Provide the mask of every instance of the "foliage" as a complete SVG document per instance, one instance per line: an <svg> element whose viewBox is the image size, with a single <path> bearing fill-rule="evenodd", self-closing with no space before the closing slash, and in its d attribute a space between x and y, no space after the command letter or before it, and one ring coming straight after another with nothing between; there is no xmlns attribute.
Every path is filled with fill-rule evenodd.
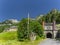
<svg viewBox="0 0 60 45"><path fill-rule="evenodd" d="M23 19L19 24L18 29L17 33L18 31L18 36L19 40L26 38L27 38L28 33L27 30L27 19Z"/></svg>
<svg viewBox="0 0 60 45"><path fill-rule="evenodd" d="M41 37L42 35L43 37L43 30L42 25L39 25L41 24L36 21L31 21L30 24L30 29L31 31L36 33L37 35Z"/></svg>
<svg viewBox="0 0 60 45"><path fill-rule="evenodd" d="M0 26L0 33L4 31L5 29L10 27L10 25L2 25L4 26Z"/></svg>
<svg viewBox="0 0 60 45"><path fill-rule="evenodd" d="M60 23L60 11L59 11L55 9L52 10L46 14L43 15L38 21L42 23L42 21L49 22L49 23L53 22L54 19L56 22L56 23ZM38 18L38 17L37 16L37 18Z"/></svg>
<svg viewBox="0 0 60 45"><path fill-rule="evenodd" d="M4 31L4 26L0 26L0 33Z"/></svg>
<svg viewBox="0 0 60 45"><path fill-rule="evenodd" d="M46 17L44 14L43 16L39 16L36 18L36 22L37 20L41 25L44 20L45 22L45 17Z"/></svg>
<svg viewBox="0 0 60 45"><path fill-rule="evenodd" d="M43 34L43 29L41 25L39 24L41 23L36 22L38 21L32 20L30 18L29 23L29 30L27 30L27 26L28 20L26 19L22 19L19 24L18 29L17 33L18 31L18 39L20 40L29 39L29 34L32 32L36 33L37 35L41 37Z"/></svg>
<svg viewBox="0 0 60 45"><path fill-rule="evenodd" d="M40 38L34 41L33 42L29 40L25 41L22 42L17 40L17 32L13 31L14 32L4 32L0 33L0 45L38 45L43 39L44 38Z"/></svg>

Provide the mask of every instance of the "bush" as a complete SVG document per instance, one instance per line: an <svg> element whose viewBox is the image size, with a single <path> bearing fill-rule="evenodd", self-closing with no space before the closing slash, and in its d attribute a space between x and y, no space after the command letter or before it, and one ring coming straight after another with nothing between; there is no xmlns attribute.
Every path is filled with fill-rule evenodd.
<svg viewBox="0 0 60 45"><path fill-rule="evenodd" d="M28 20L26 19L22 19L20 23L19 24L18 29L17 33L18 31L18 40L22 40L29 39L29 34L32 32L37 33L35 34L41 37L43 36L43 29L39 22L38 22L34 20L30 20L29 23L29 30L27 30L27 26ZM28 32L29 32L29 33L28 34Z"/></svg>
<svg viewBox="0 0 60 45"><path fill-rule="evenodd" d="M4 26L0 26L0 33L4 31Z"/></svg>
<svg viewBox="0 0 60 45"><path fill-rule="evenodd" d="M30 24L30 29L31 31L36 33L37 35L41 37L42 35L43 37L43 29L41 24L40 26L40 23L36 21L31 21Z"/></svg>
<svg viewBox="0 0 60 45"><path fill-rule="evenodd" d="M3 25L5 26L0 26L0 32L1 34L4 30L5 32L5 29L11 27L8 25Z"/></svg>

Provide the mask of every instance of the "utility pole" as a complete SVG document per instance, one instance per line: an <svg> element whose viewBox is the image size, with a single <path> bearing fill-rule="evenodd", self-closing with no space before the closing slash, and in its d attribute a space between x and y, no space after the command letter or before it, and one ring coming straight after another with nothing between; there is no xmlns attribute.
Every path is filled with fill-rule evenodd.
<svg viewBox="0 0 60 45"><path fill-rule="evenodd" d="M28 14L28 21L27 26L28 36L29 38L29 12Z"/></svg>

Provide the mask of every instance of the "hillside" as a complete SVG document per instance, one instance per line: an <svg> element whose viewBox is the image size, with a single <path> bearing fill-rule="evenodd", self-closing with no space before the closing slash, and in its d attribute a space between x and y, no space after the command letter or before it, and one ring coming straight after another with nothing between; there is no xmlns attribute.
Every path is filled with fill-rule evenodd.
<svg viewBox="0 0 60 45"><path fill-rule="evenodd" d="M17 40L17 32L15 31L11 32L4 32L0 33L0 45L35 45L39 44L39 42L43 40L43 38L39 38L39 40L31 41L27 40L22 42Z"/></svg>
<svg viewBox="0 0 60 45"><path fill-rule="evenodd" d="M6 20L2 22L0 22L0 32L6 31L12 29L10 30L15 29L16 29L19 22L18 20L14 19L9 19L7 20Z"/></svg>

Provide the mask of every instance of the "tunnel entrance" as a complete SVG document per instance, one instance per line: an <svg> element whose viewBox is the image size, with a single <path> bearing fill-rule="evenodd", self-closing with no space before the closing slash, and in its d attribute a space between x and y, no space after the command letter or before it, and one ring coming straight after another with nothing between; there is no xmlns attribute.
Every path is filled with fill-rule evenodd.
<svg viewBox="0 0 60 45"><path fill-rule="evenodd" d="M46 34L47 39L48 38L52 38L52 34L50 32Z"/></svg>

